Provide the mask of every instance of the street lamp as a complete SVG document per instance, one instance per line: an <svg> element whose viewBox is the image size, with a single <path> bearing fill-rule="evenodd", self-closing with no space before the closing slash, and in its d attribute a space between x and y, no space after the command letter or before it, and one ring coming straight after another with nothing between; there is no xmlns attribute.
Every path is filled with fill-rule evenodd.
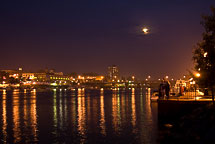
<svg viewBox="0 0 215 144"><path fill-rule="evenodd" d="M196 100L196 88L197 88L197 86L196 83L194 83L194 86L195 86L195 100ZM195 74L195 77L199 78L201 75L200 73L197 73ZM194 82L196 82L194 81Z"/></svg>
<svg viewBox="0 0 215 144"><path fill-rule="evenodd" d="M196 73L195 75L198 79L201 75L200 73Z"/></svg>

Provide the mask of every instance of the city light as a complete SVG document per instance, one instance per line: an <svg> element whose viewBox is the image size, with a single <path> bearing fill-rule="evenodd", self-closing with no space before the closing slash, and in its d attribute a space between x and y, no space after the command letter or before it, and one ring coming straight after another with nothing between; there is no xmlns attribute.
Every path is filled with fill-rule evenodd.
<svg viewBox="0 0 215 144"><path fill-rule="evenodd" d="M1 5L1 54L0 77L0 143L74 143L148 143L213 143L215 138L214 116L215 110L215 0L183 1L91 1L87 2L75 1L43 1L29 2L21 1L13 2L6 0Z"/></svg>
<svg viewBox="0 0 215 144"><path fill-rule="evenodd" d="M202 75L200 73L196 73L195 75L196 77L200 77Z"/></svg>

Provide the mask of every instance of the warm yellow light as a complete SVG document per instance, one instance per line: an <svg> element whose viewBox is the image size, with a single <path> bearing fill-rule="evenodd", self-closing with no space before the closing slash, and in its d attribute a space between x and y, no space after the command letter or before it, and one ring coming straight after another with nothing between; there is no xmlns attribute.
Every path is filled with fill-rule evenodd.
<svg viewBox="0 0 215 144"><path fill-rule="evenodd" d="M204 57L206 57L208 53L206 51L204 54Z"/></svg>
<svg viewBox="0 0 215 144"><path fill-rule="evenodd" d="M196 73L196 77L200 77L202 75L200 73Z"/></svg>

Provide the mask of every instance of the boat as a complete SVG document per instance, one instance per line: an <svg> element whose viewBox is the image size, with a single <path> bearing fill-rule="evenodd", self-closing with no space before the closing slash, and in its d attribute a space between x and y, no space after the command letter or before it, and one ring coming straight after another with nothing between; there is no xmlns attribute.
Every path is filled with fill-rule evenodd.
<svg viewBox="0 0 215 144"><path fill-rule="evenodd" d="M159 97L159 93L156 91L152 93L151 98L151 102L157 102L157 101Z"/></svg>

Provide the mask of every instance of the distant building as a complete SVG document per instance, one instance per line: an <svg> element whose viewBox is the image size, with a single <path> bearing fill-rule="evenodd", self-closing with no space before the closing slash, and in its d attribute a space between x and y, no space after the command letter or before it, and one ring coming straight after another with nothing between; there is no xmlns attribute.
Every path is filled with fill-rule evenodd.
<svg viewBox="0 0 215 144"><path fill-rule="evenodd" d="M120 79L119 76L119 70L117 66L115 65L111 65L113 66L109 66L108 69L108 76L109 80L114 81L116 81Z"/></svg>
<svg viewBox="0 0 215 144"><path fill-rule="evenodd" d="M19 78L20 75L21 77L21 74L19 70L0 70L0 72L5 72L9 77L18 78Z"/></svg>
<svg viewBox="0 0 215 144"><path fill-rule="evenodd" d="M56 72L53 70L49 70L47 69L42 72L23 72L22 74L22 78L26 79L24 80L30 80L28 79L33 80L39 82L49 82L64 81L69 81L70 79L70 77L68 76L63 75L63 72Z"/></svg>
<svg viewBox="0 0 215 144"><path fill-rule="evenodd" d="M35 75L35 73L22 73L22 77L28 79L34 79Z"/></svg>

